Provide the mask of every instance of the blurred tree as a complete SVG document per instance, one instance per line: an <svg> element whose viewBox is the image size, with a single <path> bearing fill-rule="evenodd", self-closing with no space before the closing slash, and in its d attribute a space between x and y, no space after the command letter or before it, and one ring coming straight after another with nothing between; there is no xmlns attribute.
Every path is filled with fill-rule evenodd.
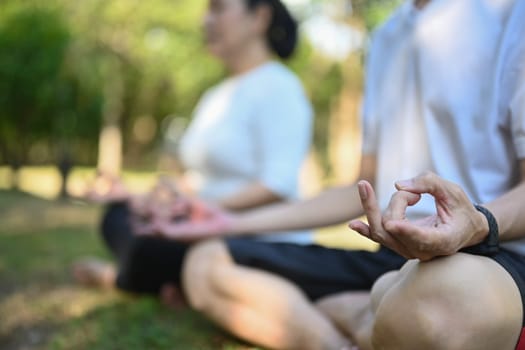
<svg viewBox="0 0 525 350"><path fill-rule="evenodd" d="M364 39L360 48L357 44L351 53L341 62L327 62L320 57L314 57L309 60L310 71L304 73L308 76L314 75L313 85L308 83L313 92L312 98L317 114L315 133L315 142L317 154L324 170L324 180L333 183L347 183L354 180L360 163L360 109L363 86L363 66L366 49L366 35L380 24L401 1L397 0L310 0L314 8L321 8L330 16L333 21L343 23L351 28L354 33L361 32Z"/></svg>
<svg viewBox="0 0 525 350"><path fill-rule="evenodd" d="M104 97L103 124L99 146L99 167L118 173L122 148L127 156L125 160L128 165L143 165L144 152L153 149L158 138L159 125L166 116L173 114L189 117L192 109L203 89L219 79L224 74L217 64L206 55L202 43L199 24L204 2L157 0L147 2L124 0L103 1L95 0L88 2L75 2L63 1L63 5L69 15L71 26L75 34L76 48L84 53L78 56L92 59L96 57L99 64L99 77ZM145 121L149 127L147 133L140 127Z"/></svg>
<svg viewBox="0 0 525 350"><path fill-rule="evenodd" d="M66 186L69 174L73 166L82 162L82 155L86 158L84 162L94 158L94 153L87 151L95 147L101 124L102 106L102 95L97 85L89 85L90 80L78 65L74 65L69 62L72 58L68 53L56 86L58 94L54 104L54 114L48 135L48 139L53 151L62 180L60 195L63 197L67 196ZM93 153L90 155L86 157L86 153Z"/></svg>
<svg viewBox="0 0 525 350"><path fill-rule="evenodd" d="M353 0L351 2L354 12L354 16L355 16L363 20L367 29L367 30L371 30L384 21L387 17L395 8L399 6L402 0Z"/></svg>
<svg viewBox="0 0 525 350"><path fill-rule="evenodd" d="M52 127L53 119L48 117L56 112L56 101L58 97L58 84L61 67L69 40L69 34L67 28L58 12L47 8L10 6L0 20L0 141L4 150L6 159L14 171L14 185L17 185L16 174L19 167L26 162L29 146L40 138L46 137Z"/></svg>
<svg viewBox="0 0 525 350"><path fill-rule="evenodd" d="M225 76L220 64L208 55L203 44L200 22L208 1L180 0L87 0L81 1L59 0L5 0L0 3L0 158L15 168L27 161L47 162L56 158L65 177L72 163L93 164L98 156L98 164L107 164L119 171L121 153L126 166L152 166L160 135L161 126L168 115L189 118L202 92ZM331 111L343 90L356 95L362 85L355 83L351 89L343 88L349 78L360 79L360 70L349 75L346 62L333 62L322 57L303 39L295 56L288 64L301 77L316 111L315 146L325 169L329 169L330 159L328 152L333 126ZM345 2L352 5L354 21L369 29L376 25L400 0L355 0ZM319 2L342 1L347 0L311 0ZM351 65L360 64L353 57Z"/></svg>

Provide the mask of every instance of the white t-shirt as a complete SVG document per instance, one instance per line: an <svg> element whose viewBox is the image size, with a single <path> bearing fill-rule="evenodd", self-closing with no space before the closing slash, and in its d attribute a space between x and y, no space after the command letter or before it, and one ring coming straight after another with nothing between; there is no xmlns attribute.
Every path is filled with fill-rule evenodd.
<svg viewBox="0 0 525 350"><path fill-rule="evenodd" d="M368 63L365 101L363 111L364 153L376 154L378 162L376 187L381 207L386 207L394 190L394 181L412 177L426 170L430 170L449 180L459 184L474 203L486 203L502 195L518 182L519 160L525 158L525 103L523 77L525 38L522 24L525 17L524 1L500 0L433 0L421 12L414 8L413 1L409 0L374 34ZM408 211L409 217L421 217L436 212L433 198L424 195L423 201ZM519 249L520 242L511 242L511 247Z"/></svg>
<svg viewBox="0 0 525 350"><path fill-rule="evenodd" d="M241 75L230 78L207 91L198 104L192 122L181 139L179 154L183 163L197 181L197 189L201 197L211 199L223 198L240 190L253 182L258 181L274 192L288 200L297 199L299 171L311 144L312 126L312 108L297 77L282 64L272 61ZM291 233L280 233L264 236L264 240L310 243L312 239L311 232L302 231Z"/></svg>

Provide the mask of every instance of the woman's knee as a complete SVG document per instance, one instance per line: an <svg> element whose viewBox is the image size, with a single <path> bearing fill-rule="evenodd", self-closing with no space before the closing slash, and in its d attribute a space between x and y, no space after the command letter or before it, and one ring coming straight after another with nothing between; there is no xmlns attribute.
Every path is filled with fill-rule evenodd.
<svg viewBox="0 0 525 350"><path fill-rule="evenodd" d="M223 265L232 263L226 244L220 240L211 240L198 243L193 245L186 255L183 265L182 279L184 291L190 305L194 308L200 311L205 311L212 301L215 291L213 287L213 270Z"/></svg>
<svg viewBox="0 0 525 350"><path fill-rule="evenodd" d="M393 349L513 349L521 327L521 299L516 286L509 274L491 259L463 254L457 254L453 256L434 260L430 262L415 264L400 275L398 280L384 295L378 306L373 332L372 340L376 348Z"/></svg>

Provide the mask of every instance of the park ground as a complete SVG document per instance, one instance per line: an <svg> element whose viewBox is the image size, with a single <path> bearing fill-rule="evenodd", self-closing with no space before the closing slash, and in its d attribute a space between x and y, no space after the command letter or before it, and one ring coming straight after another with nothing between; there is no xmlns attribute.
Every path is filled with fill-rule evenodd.
<svg viewBox="0 0 525 350"><path fill-rule="evenodd" d="M83 256L95 256L111 259L97 235L97 227L102 207L80 201L52 199L58 189L52 170L45 168L25 169L21 184L25 192L16 192L2 188L2 181L6 179L0 168L0 349L8 350L35 349L173 349L190 350L223 349L235 350L256 349L226 334L200 315L190 310L169 310L152 297L136 296L113 291L104 291L83 288L75 284L71 277L70 268L75 260ZM340 227L316 234L318 241L324 244L349 247L371 247ZM128 174L128 178L139 187L146 188L154 177L150 174ZM73 178L79 183L91 172L86 170L75 173Z"/></svg>

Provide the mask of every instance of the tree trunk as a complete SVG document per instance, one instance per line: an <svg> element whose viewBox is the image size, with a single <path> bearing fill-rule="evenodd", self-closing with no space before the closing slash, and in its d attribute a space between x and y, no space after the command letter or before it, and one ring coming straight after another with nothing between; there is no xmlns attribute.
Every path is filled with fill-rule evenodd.
<svg viewBox="0 0 525 350"><path fill-rule="evenodd" d="M122 164L122 135L120 128L114 125L105 125L102 129L99 138L99 150L97 167L99 171L113 175L118 175L120 172Z"/></svg>
<svg viewBox="0 0 525 350"><path fill-rule="evenodd" d="M68 151L67 152L64 148L60 153L58 162L57 167L59 171L61 178L61 187L59 195L61 199L69 198L69 194L67 190L67 182L72 169L73 165L72 159Z"/></svg>
<svg viewBox="0 0 525 350"><path fill-rule="evenodd" d="M17 191L21 190L20 189L20 181L19 170L21 167L21 165L15 162L11 162L10 165L11 170L10 185L10 189Z"/></svg>
<svg viewBox="0 0 525 350"><path fill-rule="evenodd" d="M124 83L123 82L121 64L116 57L113 61L109 62L108 76L112 78L107 80L104 93L105 99L103 114L104 124L100 133L99 141L98 158L97 167L99 171L117 176L120 172L122 164L122 132L120 126L120 121L123 110Z"/></svg>
<svg viewBox="0 0 525 350"><path fill-rule="evenodd" d="M360 114L359 113L362 95L361 90L361 82L360 65L357 61L357 57L351 57L347 63L343 81L345 82L338 98L334 102L330 123L329 151L332 170L336 183L349 183L355 181L358 175L360 167L361 143Z"/></svg>

